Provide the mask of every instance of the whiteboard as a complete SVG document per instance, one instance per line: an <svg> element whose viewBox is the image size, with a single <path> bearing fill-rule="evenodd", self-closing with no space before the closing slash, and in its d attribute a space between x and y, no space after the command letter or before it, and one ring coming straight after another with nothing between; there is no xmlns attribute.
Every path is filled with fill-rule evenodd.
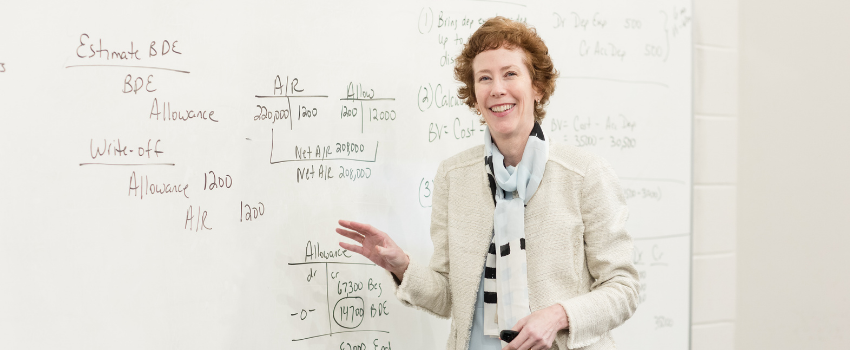
<svg viewBox="0 0 850 350"><path fill-rule="evenodd" d="M129 349L323 348L358 349L432 349L444 347L450 323L400 304L392 295L391 283L378 267L337 247L336 219L367 221L387 232L420 263L428 262L432 249L429 234L431 181L441 160L482 142L482 127L457 98L451 68L463 42L485 19L498 14L534 25L547 43L561 77L542 126L550 140L582 146L608 159L621 178L631 212L628 228L635 240L635 263L641 274L641 304L632 319L613 332L618 344L627 349L685 349L689 347L691 155L691 3L683 0L603 1L514 1L238 2L135 2L90 1L7 4L0 14L0 81L2 216L0 223L0 345L4 348Z"/></svg>

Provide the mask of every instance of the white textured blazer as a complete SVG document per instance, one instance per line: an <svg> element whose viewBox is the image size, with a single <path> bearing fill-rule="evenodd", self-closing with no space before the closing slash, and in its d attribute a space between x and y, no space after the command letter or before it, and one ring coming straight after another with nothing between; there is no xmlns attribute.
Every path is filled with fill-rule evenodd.
<svg viewBox="0 0 850 350"><path fill-rule="evenodd" d="M630 318L637 308L639 280L632 262L633 246L631 238L624 228L628 212L618 178L605 160L579 148L561 144L551 144L543 180L525 209L525 230L530 308L534 311L559 303L565 309L569 320L569 329L559 331L552 349L612 349L617 348L608 332ZM495 206L485 171L483 144L462 152L442 162L434 179L434 195L432 201L431 233L434 250L428 267L411 261L401 284L396 286L396 296L403 304L423 309L440 317L453 319L446 349L467 349L480 280L492 235Z"/></svg>

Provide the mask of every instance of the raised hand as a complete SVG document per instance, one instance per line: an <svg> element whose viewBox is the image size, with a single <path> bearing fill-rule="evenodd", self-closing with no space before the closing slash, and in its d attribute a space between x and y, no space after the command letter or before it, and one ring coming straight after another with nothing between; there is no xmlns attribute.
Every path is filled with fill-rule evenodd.
<svg viewBox="0 0 850 350"><path fill-rule="evenodd" d="M345 228L337 228L336 232L355 241L360 244L360 246L343 242L338 243L342 248L362 255L379 266L394 274L401 281L405 272L409 264L409 258L403 250L397 246L393 240L385 233L375 228L368 224L359 223L351 221L339 220L339 225Z"/></svg>

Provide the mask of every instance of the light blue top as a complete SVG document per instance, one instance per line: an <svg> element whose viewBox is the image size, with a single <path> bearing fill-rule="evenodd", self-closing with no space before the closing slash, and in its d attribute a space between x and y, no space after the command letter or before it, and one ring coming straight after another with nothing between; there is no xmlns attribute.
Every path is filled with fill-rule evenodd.
<svg viewBox="0 0 850 350"><path fill-rule="evenodd" d="M501 341L497 338L492 337L484 334L483 318L484 316L484 293L483 289L484 283L484 272L482 268L481 280L479 286L477 299L474 312L473 323L470 337L469 350L498 350L502 349Z"/></svg>
<svg viewBox="0 0 850 350"><path fill-rule="evenodd" d="M497 338L490 336L484 334L483 318L484 316L484 293L483 289L484 283L484 271L482 268L481 280L479 284L478 294L474 312L473 323L470 337L469 350L489 350L491 349L498 350L502 349L501 341ZM505 168L510 176L513 174L516 169L512 165ZM505 191L504 193L505 199L509 200L513 199L512 192Z"/></svg>

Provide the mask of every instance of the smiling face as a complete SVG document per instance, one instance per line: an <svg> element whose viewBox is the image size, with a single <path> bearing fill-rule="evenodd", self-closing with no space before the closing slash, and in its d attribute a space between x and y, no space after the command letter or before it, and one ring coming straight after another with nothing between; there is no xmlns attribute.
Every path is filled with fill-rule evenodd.
<svg viewBox="0 0 850 350"><path fill-rule="evenodd" d="M509 49L502 47L497 49L484 51L475 56L472 65L474 77L474 87L477 106L497 143L501 140L511 139L516 137L527 138L530 133L534 123L534 101L543 97L533 87L530 73L525 63L525 52L521 49Z"/></svg>

